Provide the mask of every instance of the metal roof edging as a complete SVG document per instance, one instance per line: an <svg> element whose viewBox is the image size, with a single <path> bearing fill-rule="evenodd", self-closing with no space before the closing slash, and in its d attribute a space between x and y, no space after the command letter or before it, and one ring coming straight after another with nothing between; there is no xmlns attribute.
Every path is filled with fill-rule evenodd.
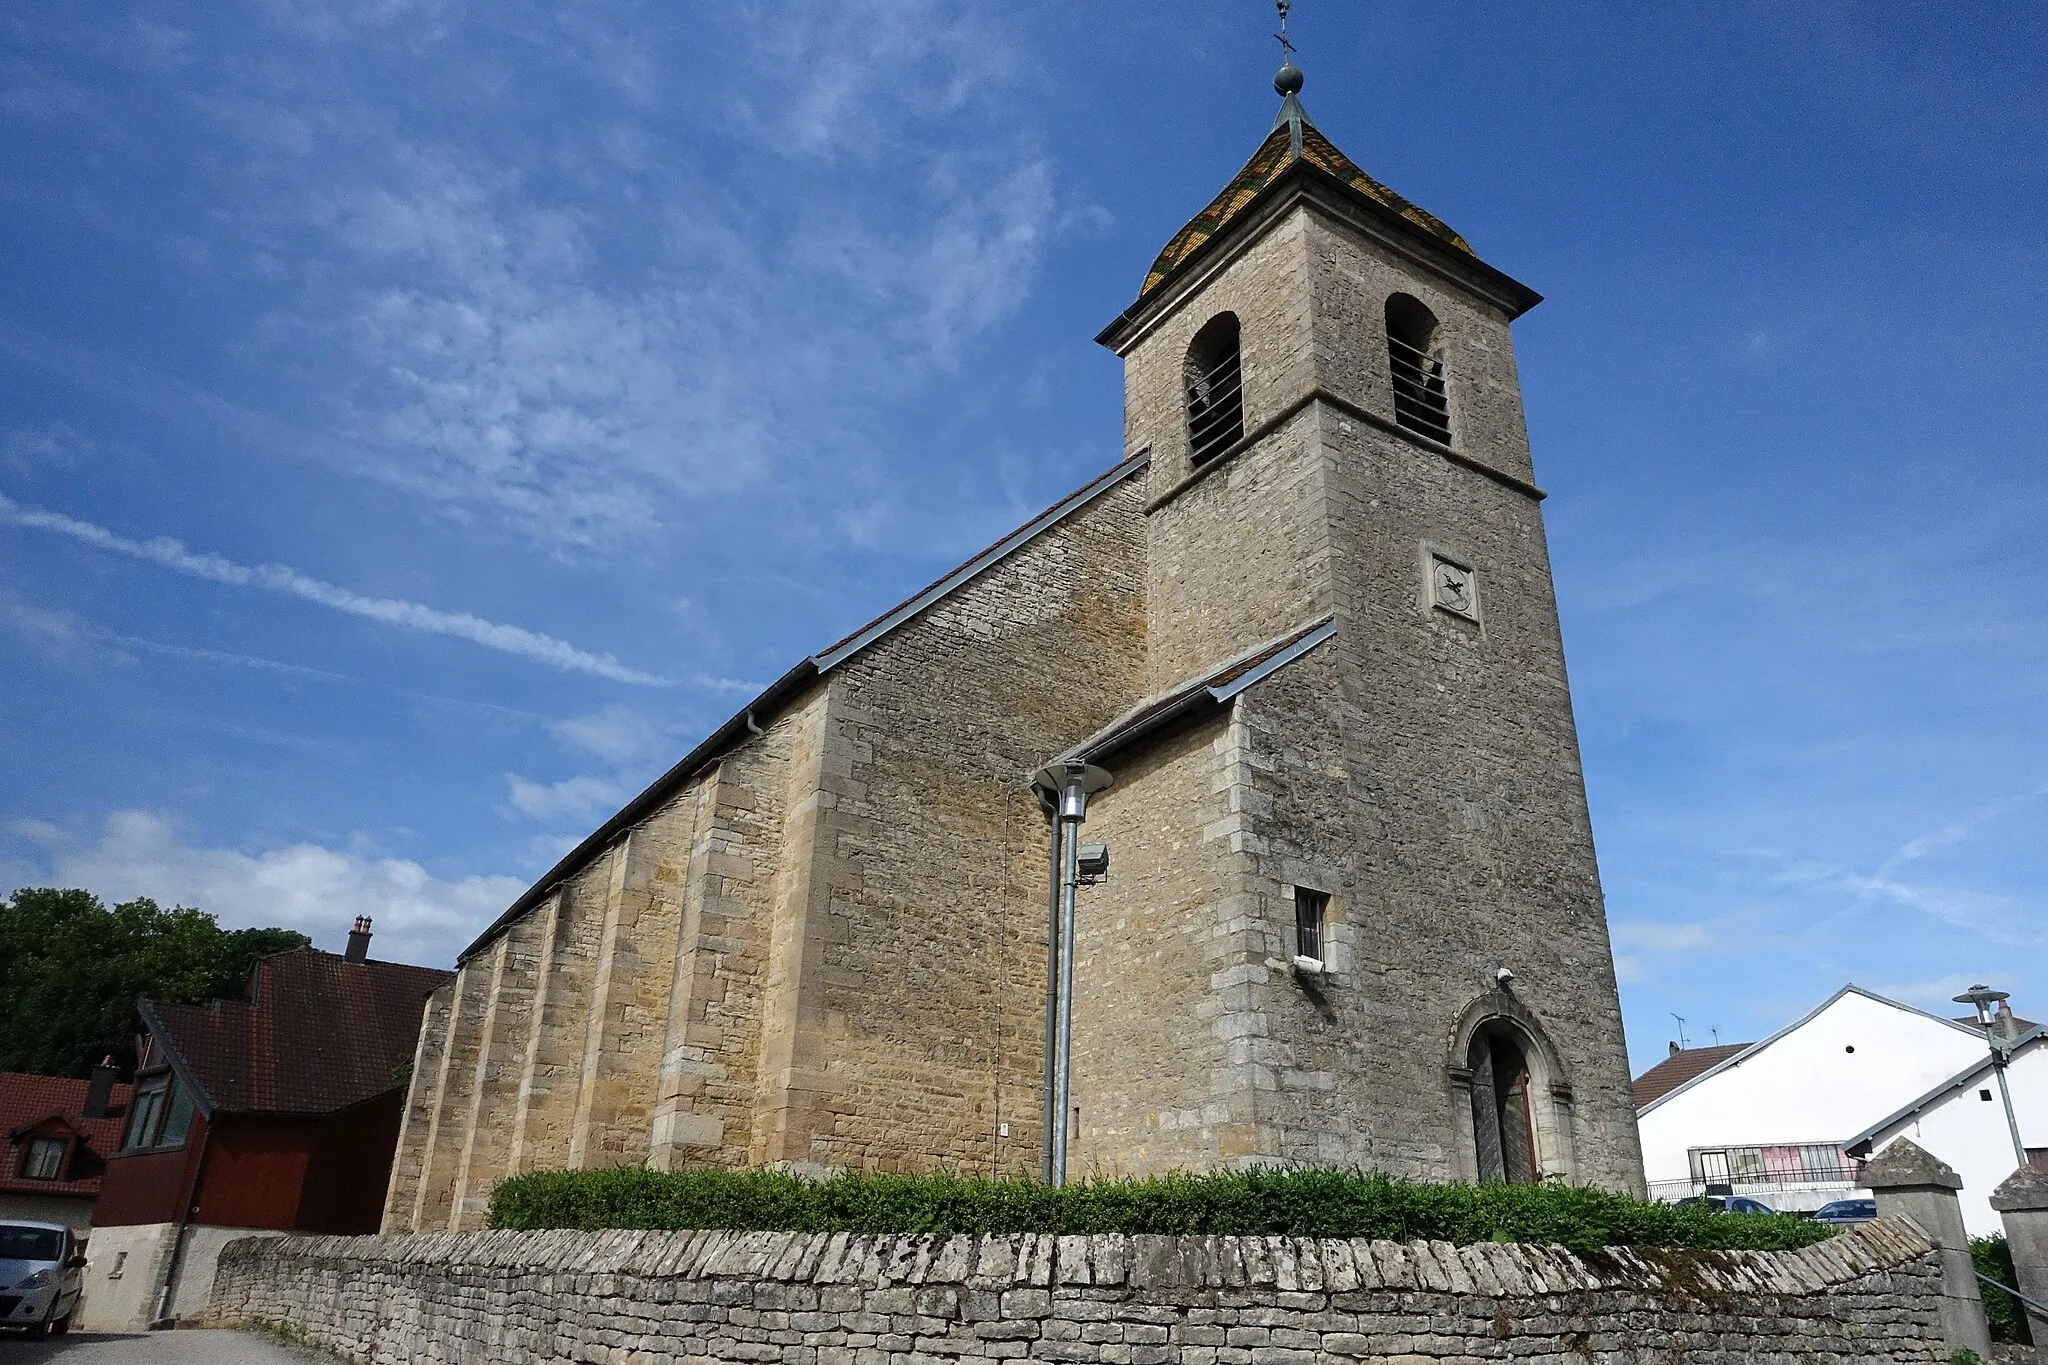
<svg viewBox="0 0 2048 1365"><path fill-rule="evenodd" d="M689 780L711 767L748 727L758 712L766 715L801 688L887 634L1108 489L1150 466L1151 448L1148 444L998 543L840 645L802 660L745 706L559 860L456 956L458 969L504 932L508 927Z"/></svg>
<svg viewBox="0 0 2048 1365"><path fill-rule="evenodd" d="M456 956L458 969L570 876L644 818L659 803L684 784L713 765L738 734L746 733L746 724L756 711L779 704L789 695L818 676L812 660L801 661L720 726L598 828L568 852ZM444 981L434 988L436 992L448 983Z"/></svg>
<svg viewBox="0 0 2048 1365"><path fill-rule="evenodd" d="M1843 1143L1845 1151L1870 1141L1879 1133L1923 1111L1935 1102L1950 1093L1968 1086L1995 1065L1987 1050L1987 1055L1942 1083ZM2008 1059L2024 1048L2048 1039L2048 1026L2038 1026L2014 1040L2010 1047L2004 1050Z"/></svg>
<svg viewBox="0 0 2048 1365"><path fill-rule="evenodd" d="M843 643L808 659L821 675L863 650L1009 556L1014 551L1112 487L1149 466L1151 449L1149 444L1060 502Z"/></svg>
<svg viewBox="0 0 2048 1365"><path fill-rule="evenodd" d="M1807 1014L1745 1050L1702 1072L1637 1110L1639 1118L1665 1102L1727 1069L1732 1068L1811 1021L1845 996L1852 993L1882 1004L1941 1023L1957 1030L1975 1034L1975 1030L1942 1016L1890 998L1848 982Z"/></svg>
<svg viewBox="0 0 2048 1365"><path fill-rule="evenodd" d="M1060 755L1054 762L1077 758L1092 762L1141 739L1183 717L1203 703L1222 704L1335 635L1334 619L1325 617L1320 625L1301 628L1306 634L1239 678L1220 685L1206 685L1198 680L1150 698ZM1272 647L1270 640L1238 656L1240 660ZM1210 678L1237 665L1236 659L1206 673ZM1161 707L1147 715L1147 707Z"/></svg>
<svg viewBox="0 0 2048 1365"><path fill-rule="evenodd" d="M174 1075L193 1092L202 1114L211 1122L217 1110L216 1103L177 1044L171 1030L149 1000L145 998L137 1001L138 1014L151 1036L163 1049ZM126 1125L124 1121L121 1145L117 1150L125 1150ZM134 1102L131 1097L130 1118L134 1110Z"/></svg>
<svg viewBox="0 0 2048 1365"><path fill-rule="evenodd" d="M1303 656L1310 650L1334 637L1336 627L1333 619L1326 621L1293 644L1278 652L1274 656L1230 682L1206 689L1217 703L1224 703Z"/></svg>

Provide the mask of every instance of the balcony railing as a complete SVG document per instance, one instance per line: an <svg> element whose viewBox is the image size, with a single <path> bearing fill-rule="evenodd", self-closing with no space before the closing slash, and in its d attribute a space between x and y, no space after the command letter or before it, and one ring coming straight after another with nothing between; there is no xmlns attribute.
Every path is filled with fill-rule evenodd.
<svg viewBox="0 0 2048 1365"><path fill-rule="evenodd" d="M1691 1149L1689 1156L1692 1180L1703 1191L1723 1188L1737 1193L1793 1186L1838 1185L1851 1188L1861 1184L1863 1161L1847 1154L1839 1144L1784 1144Z"/></svg>
<svg viewBox="0 0 2048 1365"><path fill-rule="evenodd" d="M1448 412L1446 365L1441 357L1430 355L1397 337L1388 338L1396 420L1400 425L1447 446L1452 439Z"/></svg>

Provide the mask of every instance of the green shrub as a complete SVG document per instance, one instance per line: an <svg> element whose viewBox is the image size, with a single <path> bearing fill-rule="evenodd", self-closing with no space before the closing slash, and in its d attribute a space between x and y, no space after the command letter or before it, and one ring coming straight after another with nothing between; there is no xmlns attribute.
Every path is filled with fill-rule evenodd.
<svg viewBox="0 0 2048 1365"><path fill-rule="evenodd" d="M627 1167L605 1170L533 1173L505 1180L492 1192L490 1227L515 1229L578 1228L718 1229L927 1234L1030 1233L1219 1234L1548 1243L1585 1250L1613 1245L1732 1249L1791 1249L1825 1239L1830 1229L1789 1215L1747 1215L1645 1202L1565 1185L1436 1185L1402 1182L1380 1174L1331 1170L1272 1171L1091 1180L1059 1190L1033 1180L995 1180L948 1175L847 1175L817 1182L769 1171L666 1173Z"/></svg>
<svg viewBox="0 0 2048 1365"><path fill-rule="evenodd" d="M1986 1286L1979 1286L1992 1339L1997 1342L2032 1345L2031 1329L2022 1305L2011 1295ZM2005 1286L2016 1289L2018 1282L2009 1246L2005 1237L2001 1235L1971 1240L1972 1258L1977 1272Z"/></svg>

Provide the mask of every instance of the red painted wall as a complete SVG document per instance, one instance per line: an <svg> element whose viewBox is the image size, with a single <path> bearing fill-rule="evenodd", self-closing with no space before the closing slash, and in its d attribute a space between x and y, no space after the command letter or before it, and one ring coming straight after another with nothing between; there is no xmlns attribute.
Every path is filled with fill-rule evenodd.
<svg viewBox="0 0 2048 1365"><path fill-rule="evenodd" d="M215 1226L285 1229L293 1228L307 1174L315 1122L307 1119L227 1115L216 1116L212 1145L206 1159L194 1221Z"/></svg>
<svg viewBox="0 0 2048 1365"><path fill-rule="evenodd" d="M107 1162L93 1214L94 1226L123 1226L177 1221L184 1214L195 1166L209 1125L204 1115L195 1113L185 1146L181 1148L111 1156Z"/></svg>
<svg viewBox="0 0 2048 1365"><path fill-rule="evenodd" d="M397 1089L323 1118L316 1127L309 1170L294 1228L305 1232L344 1234L377 1232L404 1107L405 1090Z"/></svg>
<svg viewBox="0 0 2048 1365"><path fill-rule="evenodd" d="M185 1216L195 1175L200 1184L193 1221L206 1225L333 1233L377 1232L406 1096L401 1088L323 1118L217 1115L210 1125L203 1115L196 1115L186 1145L181 1149L115 1156L108 1161L94 1215L97 1227L177 1222Z"/></svg>

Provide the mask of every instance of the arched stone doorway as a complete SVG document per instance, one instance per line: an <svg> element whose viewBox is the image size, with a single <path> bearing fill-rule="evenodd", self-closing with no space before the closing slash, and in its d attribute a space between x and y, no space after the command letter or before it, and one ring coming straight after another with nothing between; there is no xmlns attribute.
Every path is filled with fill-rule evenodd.
<svg viewBox="0 0 2048 1365"><path fill-rule="evenodd" d="M1475 1032L1467 1054L1471 1075L1470 1094L1477 1175L1482 1182L1533 1183L1541 1177L1531 1099L1531 1076L1526 1052L1509 1028L1495 1021Z"/></svg>
<svg viewBox="0 0 2048 1365"><path fill-rule="evenodd" d="M1452 1031L1447 1071L1457 1142L1452 1175L1467 1181L1532 1183L1549 1178L1575 1179L1572 1089L1548 1036L1533 1014L1507 991L1495 991L1470 1003Z"/></svg>

